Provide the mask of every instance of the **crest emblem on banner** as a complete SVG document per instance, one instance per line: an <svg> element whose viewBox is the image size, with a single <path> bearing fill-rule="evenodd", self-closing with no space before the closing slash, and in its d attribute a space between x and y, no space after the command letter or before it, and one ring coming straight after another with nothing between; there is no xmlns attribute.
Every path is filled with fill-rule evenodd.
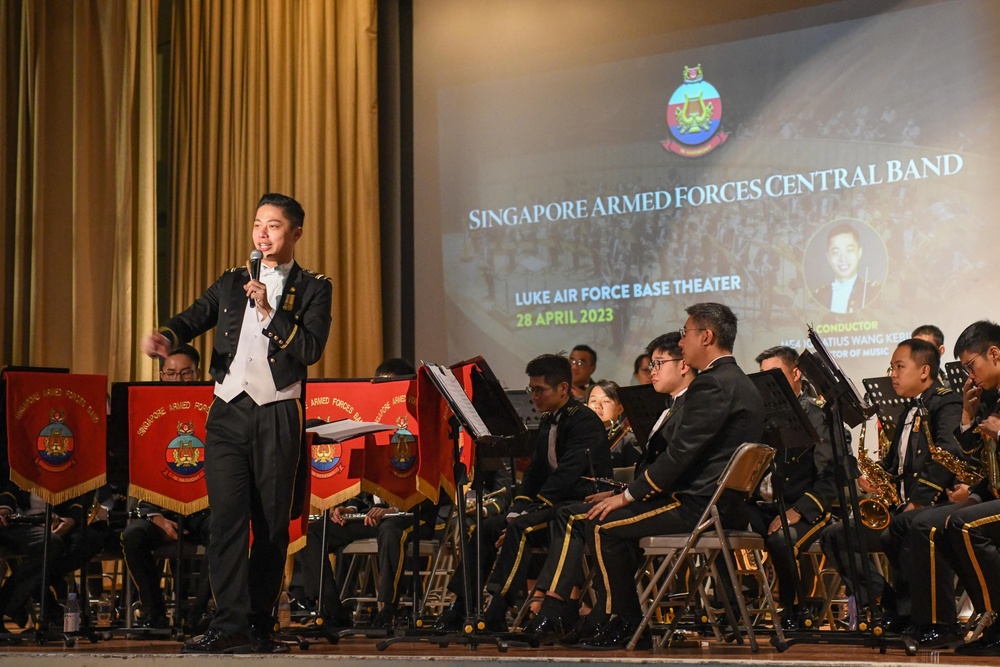
<svg viewBox="0 0 1000 667"><path fill-rule="evenodd" d="M41 430L36 441L37 450L36 465L50 472L59 472L75 465L74 457L74 436L69 426L65 424L66 413L60 409L53 409L49 411L50 423Z"/></svg>
<svg viewBox="0 0 1000 667"><path fill-rule="evenodd" d="M671 95L667 111L667 123L673 139L661 143L665 149L684 157L700 157L713 150L727 139L729 135L720 129L722 113L722 101L718 90L711 84L704 80L702 67L700 63L694 67L683 67L683 82Z"/></svg>
<svg viewBox="0 0 1000 667"><path fill-rule="evenodd" d="M177 482L186 483L196 482L204 477L204 443L194 434L194 422L177 422L177 437L171 440L165 451L165 459L167 467L163 471L163 475Z"/></svg>
<svg viewBox="0 0 1000 667"><path fill-rule="evenodd" d="M396 419L397 429L390 438L390 445L392 453L390 457L390 463L392 467L392 473L398 477L408 477L416 472L416 437L407 428L407 418L402 416Z"/></svg>
<svg viewBox="0 0 1000 667"><path fill-rule="evenodd" d="M313 472L313 476L320 479L325 479L335 475L343 471L342 456L343 452L341 443L320 443L312 445L311 459Z"/></svg>

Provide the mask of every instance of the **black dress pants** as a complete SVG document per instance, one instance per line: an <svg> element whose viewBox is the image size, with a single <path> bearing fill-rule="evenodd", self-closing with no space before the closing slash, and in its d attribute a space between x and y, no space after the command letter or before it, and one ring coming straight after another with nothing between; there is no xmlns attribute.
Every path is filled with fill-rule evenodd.
<svg viewBox="0 0 1000 667"><path fill-rule="evenodd" d="M229 402L217 399L212 404L206 425L205 476L211 510L211 539L207 550L212 587L218 610L211 627L222 632L247 635L249 615L259 619L270 618L281 588L289 538L288 532L296 473L303 450L302 400L291 399L259 406L245 393ZM254 543L250 546L251 524Z"/></svg>

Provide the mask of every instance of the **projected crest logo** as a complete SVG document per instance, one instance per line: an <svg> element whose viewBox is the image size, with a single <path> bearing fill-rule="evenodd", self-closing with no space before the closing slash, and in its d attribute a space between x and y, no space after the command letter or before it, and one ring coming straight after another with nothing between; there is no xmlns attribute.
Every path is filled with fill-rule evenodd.
<svg viewBox="0 0 1000 667"><path fill-rule="evenodd" d="M682 156L691 158L703 156L722 144L730 135L720 130L722 111L722 103L718 90L703 78L702 66L699 64L693 68L685 66L683 72L683 83L672 93L667 111L667 122L674 140L668 140L662 143L665 149Z"/></svg>

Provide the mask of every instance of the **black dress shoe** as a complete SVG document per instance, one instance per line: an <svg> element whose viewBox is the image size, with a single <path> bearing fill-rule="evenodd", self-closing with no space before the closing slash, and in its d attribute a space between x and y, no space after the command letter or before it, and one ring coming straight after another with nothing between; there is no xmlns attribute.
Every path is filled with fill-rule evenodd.
<svg viewBox="0 0 1000 667"><path fill-rule="evenodd" d="M369 629L390 632L394 631L395 627L395 608L390 608L387 604L373 616L369 624Z"/></svg>
<svg viewBox="0 0 1000 667"><path fill-rule="evenodd" d="M608 650L624 650L641 623L641 619L633 620L627 620L620 617L615 617L608 624L602 633L582 643L581 646L591 649ZM648 625L640 636L635 648L639 650L652 650L652 635Z"/></svg>
<svg viewBox="0 0 1000 667"><path fill-rule="evenodd" d="M465 618L465 614L462 608L458 605L454 605L440 614L432 627L434 632L445 634L459 632L463 629Z"/></svg>
<svg viewBox="0 0 1000 667"><path fill-rule="evenodd" d="M978 640L958 646L954 649L956 654L968 656L1000 656L1000 624L995 621L993 625L988 628Z"/></svg>
<svg viewBox="0 0 1000 667"><path fill-rule="evenodd" d="M525 626L523 633L530 645L535 648L554 643L566 634L563 624L559 618L552 617L539 613L532 618Z"/></svg>
<svg viewBox="0 0 1000 667"><path fill-rule="evenodd" d="M962 638L957 635L952 626L943 624L924 624L910 626L904 633L917 641L920 647L925 648L939 647L943 645L960 641Z"/></svg>
<svg viewBox="0 0 1000 667"><path fill-rule="evenodd" d="M580 645L604 632L609 622L607 618L600 620L591 621L588 617L584 617L577 623L575 627L562 638L559 643L565 646L574 647Z"/></svg>
<svg viewBox="0 0 1000 667"><path fill-rule="evenodd" d="M170 621L165 615L159 614L155 614L157 615L145 616L137 620L133 624L133 629L166 629L170 627Z"/></svg>
<svg viewBox="0 0 1000 667"><path fill-rule="evenodd" d="M276 620L272 617L263 615L252 615L248 620L250 631L252 653L285 653L290 651L288 646L278 641L275 637L277 626Z"/></svg>
<svg viewBox="0 0 1000 667"><path fill-rule="evenodd" d="M224 654L247 653L251 651L250 639L242 635L233 633L226 633L211 628L203 634L186 641L181 649L182 653Z"/></svg>

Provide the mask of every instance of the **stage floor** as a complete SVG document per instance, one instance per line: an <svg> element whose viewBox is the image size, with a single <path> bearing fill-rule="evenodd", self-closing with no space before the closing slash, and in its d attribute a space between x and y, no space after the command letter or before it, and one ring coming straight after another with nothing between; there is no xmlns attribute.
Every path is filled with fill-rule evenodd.
<svg viewBox="0 0 1000 667"><path fill-rule="evenodd" d="M435 643L397 644L379 652L376 647L377 640L358 637L343 639L335 646L322 639L311 640L308 650L293 648L291 653L276 655L199 656L181 655L179 642L167 640L128 640L116 638L95 643L80 639L71 649L56 641L40 647L26 635L20 644L0 645L0 663L7 667L93 667L119 660L128 660L128 667L159 667L183 659L187 665L199 663L216 667L247 664L246 660L268 660L268 665L285 666L319 659L366 667L407 667L442 661L464 667L483 667L485 660L494 665L536 665L585 664L589 666L654 663L661 665L699 665L705 667L740 664L755 665L776 664L794 666L879 664L884 665L908 665L929 663L963 665L997 665L997 658L967 658L948 651L921 650L915 656L907 657L901 648L890 647L885 654L866 646L814 645L798 644L780 654L763 639L759 653L752 653L749 646L724 645L705 641L698 647L638 652L596 652L563 648L534 649L512 645L505 654L485 643L476 649L453 644L442 648Z"/></svg>

